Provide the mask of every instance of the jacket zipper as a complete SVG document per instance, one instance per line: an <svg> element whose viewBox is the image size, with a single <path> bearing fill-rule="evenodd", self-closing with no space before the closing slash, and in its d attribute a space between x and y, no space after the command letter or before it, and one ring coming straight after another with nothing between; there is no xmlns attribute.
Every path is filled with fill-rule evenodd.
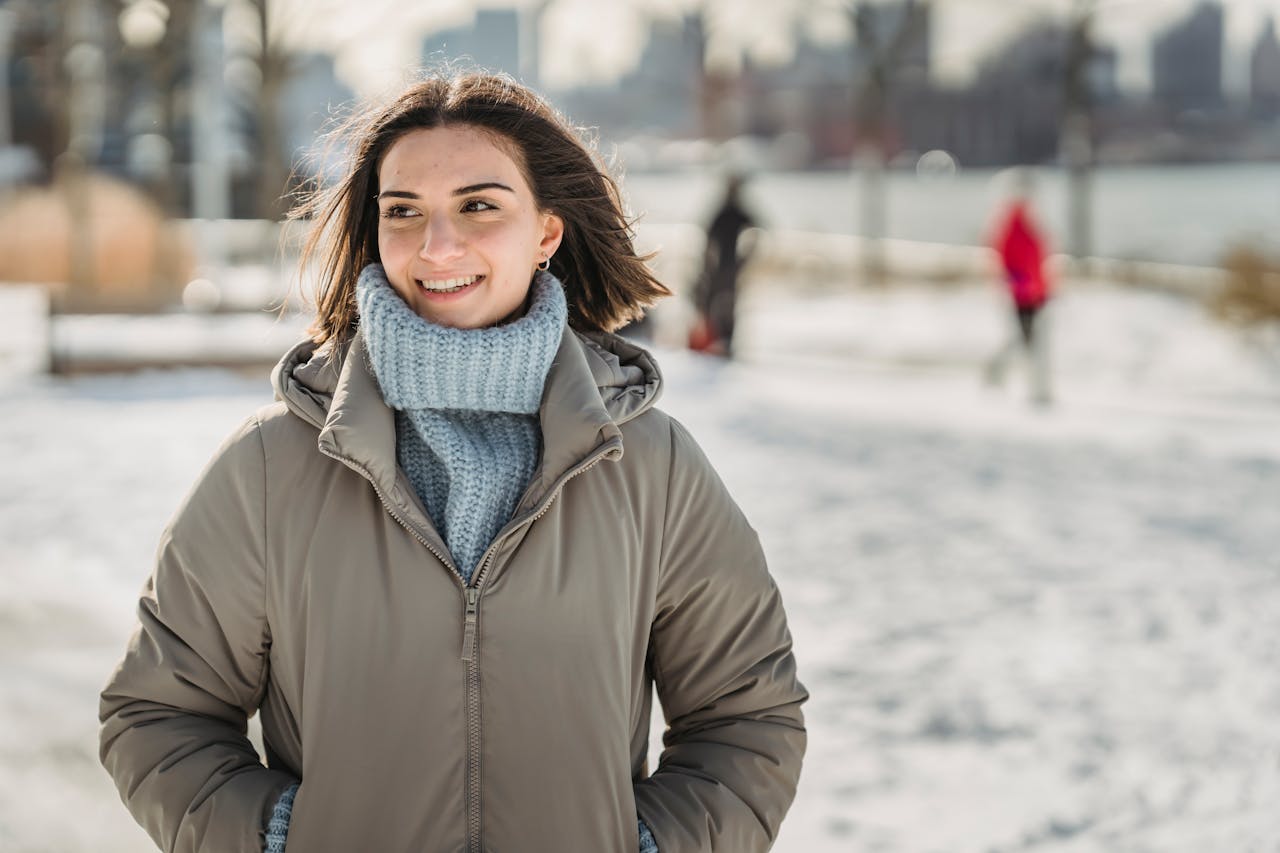
<svg viewBox="0 0 1280 853"><path fill-rule="evenodd" d="M477 587L469 587L465 589L466 597L466 606L464 620L464 631L461 660L471 662L474 656L474 648L477 618L479 591Z"/></svg>
<svg viewBox="0 0 1280 853"><path fill-rule="evenodd" d="M465 597L464 624L461 658L466 664L467 760L466 808L467 820L467 853L483 853L481 845L482 820L481 815L480 769L481 741L479 660L476 654L479 599L485 574L495 547L513 532L536 521L546 514L568 481L588 470L613 453L614 445L595 453L562 475L535 514L521 519L500 533L485 551L469 585L465 584L452 561L439 552L402 517L396 512L366 468L351 459L320 448L321 452L360 473L369 481L387 512L417 540L443 563L461 586Z"/></svg>
<svg viewBox="0 0 1280 853"><path fill-rule="evenodd" d="M568 481L592 467L614 451L611 447L593 455L562 475L536 513L521 519L500 533L485 551L472 579L472 585L466 588L467 606L465 614L462 658L466 663L466 694L468 751L467 760L467 798L466 807L468 827L466 853L483 853L481 842L482 830L480 776L480 764L482 736L480 713L480 673L478 657L475 652L480 591L495 548L511 534L545 515Z"/></svg>
<svg viewBox="0 0 1280 853"><path fill-rule="evenodd" d="M480 709L480 681L479 664L474 653L476 624L479 594L479 586L473 586L466 589L467 607L465 620L463 658L466 662L465 686L465 701L467 718L466 795L467 837L466 853L483 853L480 843L482 826L480 780L481 736Z"/></svg>

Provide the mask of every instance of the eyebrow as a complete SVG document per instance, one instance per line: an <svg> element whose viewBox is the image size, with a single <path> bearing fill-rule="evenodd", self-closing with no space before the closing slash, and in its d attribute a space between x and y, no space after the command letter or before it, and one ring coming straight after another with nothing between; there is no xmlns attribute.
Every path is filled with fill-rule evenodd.
<svg viewBox="0 0 1280 853"><path fill-rule="evenodd" d="M493 181L474 184L454 190L453 195L458 196L491 189L496 189L503 190L510 193L515 194L515 190L508 186L499 182Z"/></svg>
<svg viewBox="0 0 1280 853"><path fill-rule="evenodd" d="M489 181L466 186L453 190L452 195L459 196L490 189L496 189L515 194L515 190L504 184L494 181ZM387 190L378 194L377 199L391 198L421 199L420 195L411 191L393 190Z"/></svg>

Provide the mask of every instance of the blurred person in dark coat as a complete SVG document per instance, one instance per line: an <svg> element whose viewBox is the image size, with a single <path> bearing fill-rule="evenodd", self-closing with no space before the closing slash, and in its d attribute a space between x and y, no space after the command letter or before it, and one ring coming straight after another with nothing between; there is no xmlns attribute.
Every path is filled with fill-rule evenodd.
<svg viewBox="0 0 1280 853"><path fill-rule="evenodd" d="M1052 293L1045 267L1048 243L1034 220L1031 210L1032 178L1029 172L1019 170L1014 179L1014 196L1001 216L991 242L1000 259L1010 300L1016 321L1016 328L1008 341L1001 347L987 364L986 377L989 384L1001 384L1009 362L1016 350L1025 350L1030 369L1032 400L1044 405L1051 401L1042 312Z"/></svg>
<svg viewBox="0 0 1280 853"><path fill-rule="evenodd" d="M739 174L731 174L726 181L724 198L708 226L703 269L694 289L693 298L698 317L689 337L689 348L732 358L732 343L734 331L738 280L742 268L754 247L753 242L740 240L742 233L755 226L755 220L742 204L741 190L746 178Z"/></svg>

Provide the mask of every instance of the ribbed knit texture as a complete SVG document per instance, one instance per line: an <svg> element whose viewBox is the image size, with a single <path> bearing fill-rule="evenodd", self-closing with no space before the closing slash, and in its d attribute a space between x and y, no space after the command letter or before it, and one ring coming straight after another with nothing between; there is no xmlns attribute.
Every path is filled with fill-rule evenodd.
<svg viewBox="0 0 1280 853"><path fill-rule="evenodd" d="M264 853L285 853L287 836L291 819L291 813L293 802L299 786L295 783L284 790L275 805L267 826Z"/></svg>
<svg viewBox="0 0 1280 853"><path fill-rule="evenodd" d="M660 853L655 839L647 825L642 820L638 820L639 840L639 853Z"/></svg>
<svg viewBox="0 0 1280 853"><path fill-rule="evenodd" d="M513 512L534 471L542 447L538 414L546 377L560 342L568 313L561 283L547 272L535 275L531 304L525 315L506 325L477 329L455 329L434 324L416 315L390 285L380 264L371 264L362 271L356 287L360 321L373 370L387 404L396 411L397 458L443 538L465 582L469 583L481 555Z"/></svg>

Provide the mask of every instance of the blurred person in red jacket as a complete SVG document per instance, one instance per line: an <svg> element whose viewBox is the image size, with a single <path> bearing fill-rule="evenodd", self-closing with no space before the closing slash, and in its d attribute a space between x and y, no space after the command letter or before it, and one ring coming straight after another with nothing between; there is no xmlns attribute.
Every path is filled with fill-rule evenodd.
<svg viewBox="0 0 1280 853"><path fill-rule="evenodd" d="M1016 317L1017 327L1010 339L999 349L987 364L985 376L989 384L1000 384L1011 358L1018 349L1025 350L1030 370L1032 400L1044 405L1051 401L1042 312L1051 295L1051 288L1045 268L1045 259L1048 253L1045 238L1037 226L1031 213L1032 177L1030 171L1020 170L1015 174L1013 196L1001 217L991 243L1000 258L1008 291Z"/></svg>

